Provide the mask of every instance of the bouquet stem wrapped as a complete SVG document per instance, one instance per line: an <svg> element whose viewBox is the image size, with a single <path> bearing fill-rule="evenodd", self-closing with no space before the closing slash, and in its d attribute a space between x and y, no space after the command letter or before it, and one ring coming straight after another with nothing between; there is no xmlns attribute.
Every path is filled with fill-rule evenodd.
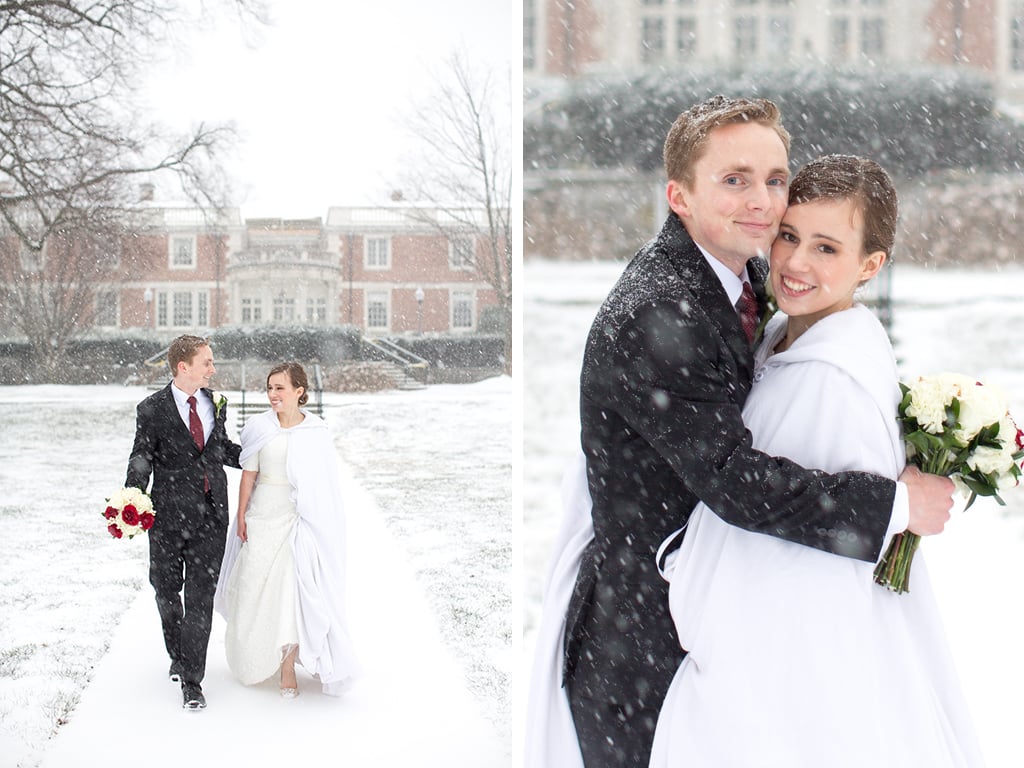
<svg viewBox="0 0 1024 768"><path fill-rule="evenodd" d="M908 461L927 473L950 477L967 500L966 509L980 496L992 497L1001 505L1005 504L997 491L1018 485L1021 474L1019 463L1024 456L1024 435L1010 416L1005 397L996 389L961 374L941 374L933 377L921 377L912 385L899 384L903 397L899 406L899 418L903 426ZM911 563L920 541L919 535L906 531L896 535L874 571L875 582L899 593L908 592Z"/></svg>

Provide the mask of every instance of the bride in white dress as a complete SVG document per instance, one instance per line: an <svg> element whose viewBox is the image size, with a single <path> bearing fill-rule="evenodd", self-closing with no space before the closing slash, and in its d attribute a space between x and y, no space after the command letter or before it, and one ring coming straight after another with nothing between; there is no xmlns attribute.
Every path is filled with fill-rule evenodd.
<svg viewBox="0 0 1024 768"><path fill-rule="evenodd" d="M298 696L295 661L321 681L324 693L338 696L358 670L345 615L345 529L335 452L326 422L301 408L307 401L308 382L303 368L295 362L276 366L268 376L267 388L271 409L247 422L241 434L242 449L238 515L232 524L214 603L227 620L225 644L228 665L235 678L249 686L263 681L280 672L280 692L286 699Z"/></svg>
<svg viewBox="0 0 1024 768"><path fill-rule="evenodd" d="M701 504L691 516L682 546L666 568L672 615L686 656L672 682L659 717L650 765L655 768L862 768L867 765L912 768L971 768L984 764L946 642L921 551L916 555L910 594L897 595L873 583L873 565L730 526ZM883 169L860 158L830 156L810 163L792 181L789 206L771 254L771 286L783 312L770 323L756 357L755 383L743 412L757 449L827 471L865 470L896 478L904 465L904 448L896 414L900 396L895 361L886 333L870 311L852 301L855 288L878 272L891 249L895 231L896 193Z"/></svg>

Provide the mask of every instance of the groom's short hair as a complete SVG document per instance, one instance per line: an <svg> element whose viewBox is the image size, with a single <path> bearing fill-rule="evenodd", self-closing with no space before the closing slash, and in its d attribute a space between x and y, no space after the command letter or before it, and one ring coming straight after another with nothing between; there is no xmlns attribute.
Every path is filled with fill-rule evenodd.
<svg viewBox="0 0 1024 768"><path fill-rule="evenodd" d="M722 95L717 95L691 107L678 116L669 131L664 144L663 159L668 180L679 182L692 189L694 167L702 155L712 130L725 125L740 123L756 123L774 129L782 141L788 154L791 142L790 135L780 122L780 111L774 102L761 98L752 99L727 97Z"/></svg>
<svg viewBox="0 0 1024 768"><path fill-rule="evenodd" d="M178 364L182 362L190 363L200 348L209 345L209 339L191 335L183 335L174 339L169 346L167 359L172 375L176 375Z"/></svg>

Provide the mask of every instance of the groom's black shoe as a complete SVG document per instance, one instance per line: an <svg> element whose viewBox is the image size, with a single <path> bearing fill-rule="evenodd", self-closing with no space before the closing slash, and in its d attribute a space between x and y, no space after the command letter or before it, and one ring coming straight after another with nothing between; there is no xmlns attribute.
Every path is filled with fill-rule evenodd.
<svg viewBox="0 0 1024 768"><path fill-rule="evenodd" d="M175 661L171 663L168 673L168 677L171 683L181 683L181 667L179 662Z"/></svg>
<svg viewBox="0 0 1024 768"><path fill-rule="evenodd" d="M183 708L192 711L198 711L206 708L206 701L201 689L200 684L196 683L182 682L181 686L183 697Z"/></svg>

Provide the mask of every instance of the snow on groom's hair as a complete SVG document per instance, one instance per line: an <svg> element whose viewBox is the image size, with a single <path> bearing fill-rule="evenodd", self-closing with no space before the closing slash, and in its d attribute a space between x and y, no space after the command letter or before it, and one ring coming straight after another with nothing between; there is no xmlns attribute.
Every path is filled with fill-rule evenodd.
<svg viewBox="0 0 1024 768"><path fill-rule="evenodd" d="M865 255L881 250L890 258L894 244L898 211L898 196L888 173L877 162L857 156L833 154L821 157L804 165L789 184L789 206L821 200L852 200L858 205L863 221Z"/></svg>
<svg viewBox="0 0 1024 768"><path fill-rule="evenodd" d="M169 346L167 359L172 375L176 375L179 363L184 362L190 364L200 348L210 344L210 340L206 338L192 335L181 335L173 340Z"/></svg>
<svg viewBox="0 0 1024 768"><path fill-rule="evenodd" d="M774 129L788 153L790 148L790 135L782 125L780 111L774 102L761 98L750 99L715 95L683 112L675 120L666 137L663 149L663 161L668 180L680 182L692 188L694 167L702 156L712 131L722 126L740 123L755 123Z"/></svg>

